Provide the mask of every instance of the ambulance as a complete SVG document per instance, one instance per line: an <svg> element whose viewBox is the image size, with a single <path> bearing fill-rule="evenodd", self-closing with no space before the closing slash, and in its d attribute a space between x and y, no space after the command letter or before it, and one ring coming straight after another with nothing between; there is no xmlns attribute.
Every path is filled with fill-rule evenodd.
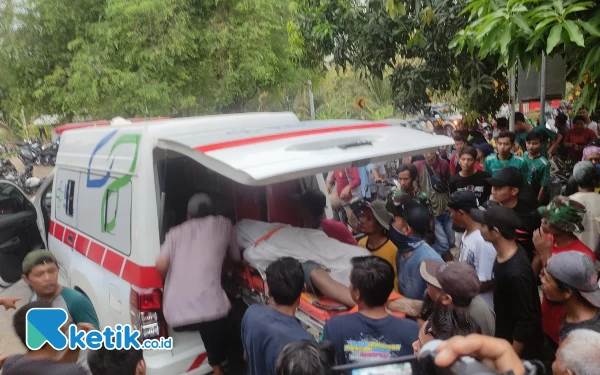
<svg viewBox="0 0 600 375"><path fill-rule="evenodd" d="M63 133L54 171L43 183L32 201L12 182L0 180L0 284L9 284L18 280L22 258L31 250L44 247L52 251L59 261L60 282L85 294L93 304L102 327L128 323L141 330L143 338L174 337L173 350L144 352L148 375L189 374L207 374L211 371L200 335L193 332L175 333L166 323L162 314L162 280L154 265L166 231L185 220L187 200L198 191L211 195L218 213L237 221L244 218L298 225L289 194L308 188L326 189L323 174L330 171L431 152L452 144L452 139L388 123L347 120L301 121L292 113L256 113L171 119L67 130Z"/></svg>

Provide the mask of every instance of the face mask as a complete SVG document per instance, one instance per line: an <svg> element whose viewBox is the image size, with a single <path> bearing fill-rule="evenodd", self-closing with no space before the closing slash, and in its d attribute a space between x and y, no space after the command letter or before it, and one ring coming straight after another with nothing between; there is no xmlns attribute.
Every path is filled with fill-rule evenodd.
<svg viewBox="0 0 600 375"><path fill-rule="evenodd" d="M393 244L398 248L398 252L403 253L414 251L418 247L422 245L425 241L420 238L406 235L402 233L398 230L390 223L390 229L388 232L388 237Z"/></svg>

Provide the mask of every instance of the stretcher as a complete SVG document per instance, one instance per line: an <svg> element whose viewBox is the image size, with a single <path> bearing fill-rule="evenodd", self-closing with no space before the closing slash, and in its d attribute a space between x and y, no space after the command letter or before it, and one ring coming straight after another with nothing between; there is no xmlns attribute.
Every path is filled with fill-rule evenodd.
<svg viewBox="0 0 600 375"><path fill-rule="evenodd" d="M299 306L296 312L296 317L301 323L303 327L317 339L320 339L325 323L330 319L335 316L352 313L358 311L356 307L352 309L325 297L319 297L306 291L302 293ZM243 265L231 275L231 279L226 288L234 297L242 299L248 306L252 304L258 303L262 305L267 305L269 301L268 290L265 273L256 267L244 260ZM392 293L390 300L401 298L399 294ZM404 314L394 313L395 316L405 318Z"/></svg>

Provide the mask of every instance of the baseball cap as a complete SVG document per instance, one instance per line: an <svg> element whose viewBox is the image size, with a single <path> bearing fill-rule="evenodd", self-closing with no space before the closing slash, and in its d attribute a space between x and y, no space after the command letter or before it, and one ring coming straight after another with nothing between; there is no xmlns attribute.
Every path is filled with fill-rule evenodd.
<svg viewBox="0 0 600 375"><path fill-rule="evenodd" d="M443 263L436 260L426 259L420 264L420 271L421 275L426 282L444 291L455 299L470 300L479 294L480 288L480 281L474 268L467 263L454 261Z"/></svg>
<svg viewBox="0 0 600 375"><path fill-rule="evenodd" d="M393 219L393 215L386 209L386 205L380 199L375 201L367 204L362 207L364 208L370 208L375 218L381 226L388 230L389 230L389 226L392 219Z"/></svg>
<svg viewBox="0 0 600 375"><path fill-rule="evenodd" d="M596 307L600 307L600 287L598 284L598 275L594 261L587 255L578 251L567 251L553 255L550 259L546 267L546 272L552 275L552 277L562 282L568 286L579 291L583 297Z"/></svg>
<svg viewBox="0 0 600 375"><path fill-rule="evenodd" d="M295 201L298 205L306 209L312 215L316 217L322 215L324 210L327 205L326 197L324 193L319 190L313 189L308 189L299 194L295 193L290 195L291 200Z"/></svg>
<svg viewBox="0 0 600 375"><path fill-rule="evenodd" d="M521 222L518 216L513 209L504 206L494 205L485 210L477 209L472 209L470 213L473 220L493 228L497 228L501 233L509 238L513 238L514 236L515 230L521 227Z"/></svg>
<svg viewBox="0 0 600 375"><path fill-rule="evenodd" d="M591 161L581 161L576 163L573 170L573 177L576 182L580 185L586 184L592 182L597 176L597 169Z"/></svg>
<svg viewBox="0 0 600 375"><path fill-rule="evenodd" d="M473 147L478 150L482 152L484 155L488 155L494 152L494 150L493 146L486 142L485 143L481 143L473 144Z"/></svg>
<svg viewBox="0 0 600 375"><path fill-rule="evenodd" d="M43 259L47 259L50 264L52 262L58 264L57 260L53 254L49 251L45 249L38 249L40 250L35 250L27 254L24 259L22 263L22 270L25 275L29 274L34 267Z"/></svg>
<svg viewBox="0 0 600 375"><path fill-rule="evenodd" d="M479 207L479 202L473 191L467 190L460 190L462 191L457 191L451 194L447 206L450 208L457 210L464 210L468 212L472 209L475 209Z"/></svg>
<svg viewBox="0 0 600 375"><path fill-rule="evenodd" d="M194 215L199 213L201 206L206 206L212 210L212 200L208 194L202 193L195 194L189 199L187 208L188 214Z"/></svg>
<svg viewBox="0 0 600 375"><path fill-rule="evenodd" d="M508 186L510 187L521 188L523 184L523 177L515 167L511 166L507 166L499 170L494 177L485 179L491 186L496 187L504 187Z"/></svg>
<svg viewBox="0 0 600 375"><path fill-rule="evenodd" d="M431 213L428 206L424 203L422 203L416 198L408 196L401 196L399 203L393 203L389 201L385 208L394 216L402 217L408 224L411 227L418 233L424 234L430 229L431 221Z"/></svg>

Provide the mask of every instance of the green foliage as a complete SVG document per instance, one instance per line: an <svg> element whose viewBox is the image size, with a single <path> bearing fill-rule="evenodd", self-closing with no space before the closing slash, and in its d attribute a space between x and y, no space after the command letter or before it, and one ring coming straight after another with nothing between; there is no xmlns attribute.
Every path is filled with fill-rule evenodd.
<svg viewBox="0 0 600 375"><path fill-rule="evenodd" d="M289 27L294 37L289 40L303 53L298 57L304 65L310 67L321 67L325 57L331 56L337 69L344 70L349 67L361 73L362 77L373 77L381 79L389 74L395 107L407 113L416 113L430 103L431 92L445 92L459 86L470 90L476 85L484 84L489 86L490 81L506 82L505 73L493 66L477 64L477 59L465 52L457 56L448 46L455 33L466 26L468 17L460 14L467 0L433 0L424 2L420 0L403 1L395 0L296 0L294 25ZM467 101L473 109L483 113L495 111L507 97L504 92L496 92L491 86L491 100L483 102L474 96ZM473 92L484 92L486 88L476 88Z"/></svg>
<svg viewBox="0 0 600 375"><path fill-rule="evenodd" d="M498 56L497 65L504 65L507 61L509 66L514 66L518 60L526 70L533 66L537 68L541 65L542 52L561 55L565 58L573 83L583 87L578 105L584 104L591 108L596 107L600 90L597 85L600 75L600 67L597 63L600 58L600 3L593 1L569 0L470 0L463 13L468 14L470 22L464 29L458 32L451 45L460 53L464 50L482 57Z"/></svg>
<svg viewBox="0 0 600 375"><path fill-rule="evenodd" d="M0 69L3 73L0 83L0 108L3 113L18 113L23 105L27 113L65 113L68 119L76 114L102 118L154 115L171 116L244 111L247 104L266 92L277 94L287 87L297 88L300 82L310 77L311 72L299 67L293 56L298 53L288 41L287 23L290 19L290 1L284 0L52 0L7 0L8 4L0 7Z"/></svg>

